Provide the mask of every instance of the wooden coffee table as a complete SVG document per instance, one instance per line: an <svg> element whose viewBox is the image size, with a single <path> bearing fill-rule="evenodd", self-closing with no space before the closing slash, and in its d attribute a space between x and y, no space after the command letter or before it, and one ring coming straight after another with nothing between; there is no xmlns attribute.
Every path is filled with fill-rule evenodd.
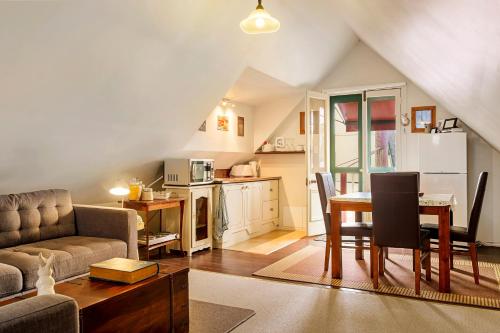
<svg viewBox="0 0 500 333"><path fill-rule="evenodd" d="M121 284L103 281L90 280L87 276L55 285L55 292L75 299L79 307L80 317L80 332L189 332L189 315L188 266L177 265L161 265L160 273L156 276L131 285ZM4 302L0 302L0 306L27 298L35 296L37 292L32 292Z"/></svg>

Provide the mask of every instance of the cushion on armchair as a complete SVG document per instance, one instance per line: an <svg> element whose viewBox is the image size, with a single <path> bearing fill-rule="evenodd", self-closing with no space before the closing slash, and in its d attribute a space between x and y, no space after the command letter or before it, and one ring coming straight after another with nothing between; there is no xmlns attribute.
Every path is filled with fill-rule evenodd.
<svg viewBox="0 0 500 333"><path fill-rule="evenodd" d="M43 240L75 235L76 231L74 213L70 193L65 190L52 189L25 193L5 195L0 195L0 248L9 247Z"/></svg>
<svg viewBox="0 0 500 333"><path fill-rule="evenodd" d="M38 278L37 272L39 264L38 254L41 252L46 258L52 253L55 255L53 276L56 281L87 273L91 264L115 257L127 258L127 246L124 241L112 239L94 237L74 236L60 238L31 243L3 249L0 249L0 262L9 265L17 267L22 273L24 290L35 288L35 284Z"/></svg>

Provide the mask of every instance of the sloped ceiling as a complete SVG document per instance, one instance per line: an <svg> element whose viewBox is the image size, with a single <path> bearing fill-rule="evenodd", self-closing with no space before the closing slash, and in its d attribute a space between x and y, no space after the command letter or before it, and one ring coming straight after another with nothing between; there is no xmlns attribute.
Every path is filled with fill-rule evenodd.
<svg viewBox="0 0 500 333"><path fill-rule="evenodd" d="M500 150L500 113L499 108L500 76L500 1L443 0L435 1L357 0L332 0L336 8L360 38L394 66L450 111L460 118L498 150Z"/></svg>
<svg viewBox="0 0 500 333"><path fill-rule="evenodd" d="M205 0L120 0L88 0L84 1L64 1L0 2L0 139L2 143L0 154L0 194L54 187L71 189L77 202L98 202L109 199L106 189L133 175L142 177L146 181L152 178L163 158L179 155L184 144L247 67L252 67L294 87L314 85L350 49L357 39L352 31L338 16L331 1L274 0L265 2L266 9L281 20L282 28L277 34L256 36L244 35L239 28L239 23L255 5L254 1L242 0L221 1Z"/></svg>

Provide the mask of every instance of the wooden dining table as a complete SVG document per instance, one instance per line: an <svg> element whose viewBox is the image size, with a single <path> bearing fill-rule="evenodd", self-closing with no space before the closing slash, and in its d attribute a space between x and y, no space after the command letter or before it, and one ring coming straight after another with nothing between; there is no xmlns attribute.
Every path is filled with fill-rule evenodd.
<svg viewBox="0 0 500 333"><path fill-rule="evenodd" d="M419 198L419 212L423 215L434 215L438 216L439 232L439 292L450 293L450 212L454 204L455 199L453 194L425 194ZM331 221L331 233L332 251L331 255L332 277L338 279L342 278L342 258L341 225L341 211L368 212L372 211L371 192L354 192L329 198L330 205Z"/></svg>

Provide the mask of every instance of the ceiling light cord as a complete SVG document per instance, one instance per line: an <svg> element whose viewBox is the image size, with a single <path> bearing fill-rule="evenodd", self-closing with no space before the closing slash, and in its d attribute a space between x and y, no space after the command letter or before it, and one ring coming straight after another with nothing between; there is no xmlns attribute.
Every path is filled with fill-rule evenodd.
<svg viewBox="0 0 500 333"><path fill-rule="evenodd" d="M260 9L264 9L264 7L262 5L262 0L258 0L258 4L256 8L257 10Z"/></svg>

